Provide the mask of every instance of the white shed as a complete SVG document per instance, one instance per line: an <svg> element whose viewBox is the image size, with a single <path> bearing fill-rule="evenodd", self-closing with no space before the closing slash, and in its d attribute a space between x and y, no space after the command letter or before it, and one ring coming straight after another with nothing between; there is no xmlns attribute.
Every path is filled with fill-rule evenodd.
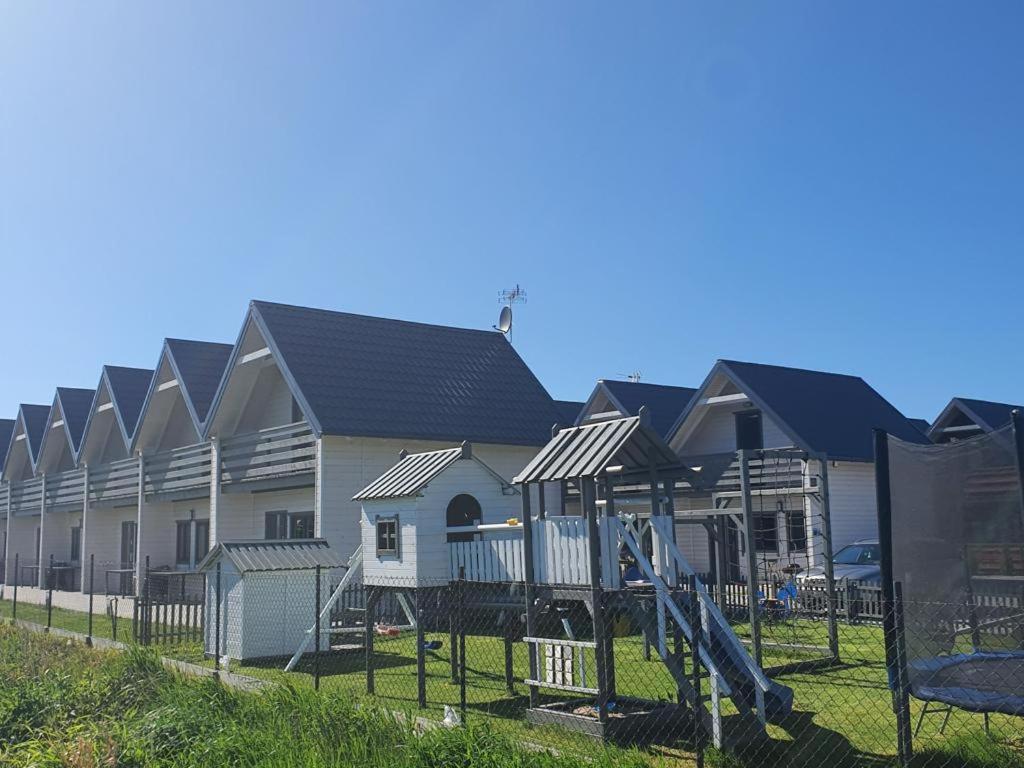
<svg viewBox="0 0 1024 768"><path fill-rule="evenodd" d="M401 453L399 462L354 497L362 506L361 524L364 582L369 585L409 588L439 586L453 580L453 554L461 544L469 545L482 539L481 526L499 526L498 531L488 531L488 541L498 548L505 541L522 542L521 530L511 525L506 534L499 527L521 514L519 492L474 454L468 442L459 447L416 454Z"/></svg>
<svg viewBox="0 0 1024 768"><path fill-rule="evenodd" d="M209 657L216 653L237 660L285 656L293 654L315 621L316 567L321 569L321 605L329 598L333 584L340 580L345 563L323 539L221 542L210 552L198 568L206 575L206 602L204 636L204 651ZM218 563L220 592L219 617L220 643L216 643L218 623Z"/></svg>

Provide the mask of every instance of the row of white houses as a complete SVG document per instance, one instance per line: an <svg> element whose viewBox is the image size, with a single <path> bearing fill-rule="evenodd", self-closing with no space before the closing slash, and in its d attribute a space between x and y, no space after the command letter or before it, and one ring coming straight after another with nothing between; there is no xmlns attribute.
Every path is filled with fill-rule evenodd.
<svg viewBox="0 0 1024 768"><path fill-rule="evenodd" d="M323 537L343 557L360 544L360 505L353 496L395 463L398 453L440 450L472 441L474 455L509 482L550 438L552 426L638 413L646 405L654 426L676 452L694 466L715 466L715 459L742 448L797 448L808 456L797 470L808 478L829 474L833 548L875 535L871 429L879 426L904 439L925 442L925 433L858 377L731 361L718 361L699 389L600 380L585 404L553 400L502 334L253 301L234 345L166 339L154 370L104 366L95 389L58 388L51 405L21 404L15 419L0 422L0 451L4 450L0 502L4 583L43 585L51 561L61 588L89 589L89 559L96 563L92 578L96 591L131 589L142 567L191 570L217 541ZM813 558L819 540L813 494L794 494L764 513L759 546L765 559ZM697 570L709 564L709 540L701 525L679 525L676 538ZM955 400L932 425L934 439L952 439L972 431L963 424L970 401ZM547 513L569 512L558 493L550 493ZM972 422L977 430L1000 426Z"/></svg>

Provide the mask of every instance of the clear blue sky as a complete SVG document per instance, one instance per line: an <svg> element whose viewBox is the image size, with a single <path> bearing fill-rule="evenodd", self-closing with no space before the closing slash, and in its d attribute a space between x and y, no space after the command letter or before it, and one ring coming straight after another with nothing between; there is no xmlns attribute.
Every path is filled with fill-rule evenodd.
<svg viewBox="0 0 1024 768"><path fill-rule="evenodd" d="M520 282L530 294L517 319L514 344L555 397L584 399L596 379L639 369L647 381L696 386L717 357L729 357L862 375L908 415L932 418L952 394L1023 401L1020 292L1024 235L1024 5L1015 2L957 3L420 3L57 3L0 1L0 280L3 284L0 414L13 416L18 402L50 402L55 385L94 387L102 363L153 366L164 335L233 342L251 297L448 324L487 328L496 319L498 290Z"/></svg>

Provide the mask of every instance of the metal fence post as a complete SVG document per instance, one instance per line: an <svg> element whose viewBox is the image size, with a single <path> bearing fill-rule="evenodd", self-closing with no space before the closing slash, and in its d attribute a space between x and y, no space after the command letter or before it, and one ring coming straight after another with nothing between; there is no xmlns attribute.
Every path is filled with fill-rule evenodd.
<svg viewBox="0 0 1024 768"><path fill-rule="evenodd" d="M414 596L414 607L416 619L415 641L416 646L417 680L417 697L418 705L421 709L426 707L427 703L426 690L425 649L424 614L421 605L422 596L421 590L418 588L413 590Z"/></svg>
<svg viewBox="0 0 1024 768"><path fill-rule="evenodd" d="M693 691L691 705L693 721L693 734L696 768L704 768L704 740L703 725L701 721L701 675L700 642L702 630L702 610L698 593L696 589L696 577L690 576L688 580L690 603L692 609L691 628L691 654L692 674L691 683Z"/></svg>
<svg viewBox="0 0 1024 768"><path fill-rule="evenodd" d="M215 670L219 671L220 667L220 644L221 622L221 564L219 560L216 566L215 587L215 624L214 628L215 638L214 651L215 649L214 662Z"/></svg>
<svg viewBox="0 0 1024 768"><path fill-rule="evenodd" d="M314 624L315 638L314 665L314 689L319 691L320 683L320 666L321 644L321 619L320 615L321 595L321 565L317 564L315 571L315 620Z"/></svg>
<svg viewBox="0 0 1024 768"><path fill-rule="evenodd" d="M19 564L19 554L15 553L14 572L14 587L13 594L12 617L12 622L16 621L18 587L20 579Z"/></svg>
<svg viewBox="0 0 1024 768"><path fill-rule="evenodd" d="M47 570L47 595L46 599L47 611L47 620L46 629L49 630L52 625L52 600L54 576L53 564L54 558L52 552L49 557L49 562Z"/></svg>
<svg viewBox="0 0 1024 768"><path fill-rule="evenodd" d="M94 596L94 554L90 553L89 570L89 585L88 608L88 621L87 644L92 645L93 639L93 618Z"/></svg>
<svg viewBox="0 0 1024 768"><path fill-rule="evenodd" d="M465 583L465 567L460 565L459 572L458 603L459 658L460 702L460 709L464 723L465 721L467 704L466 693L466 637L463 606L465 593L464 587Z"/></svg>

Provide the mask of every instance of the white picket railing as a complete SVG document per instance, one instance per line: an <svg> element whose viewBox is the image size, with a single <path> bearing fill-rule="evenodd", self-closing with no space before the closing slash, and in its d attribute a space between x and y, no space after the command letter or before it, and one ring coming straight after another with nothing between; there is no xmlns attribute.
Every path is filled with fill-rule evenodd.
<svg viewBox="0 0 1024 768"><path fill-rule="evenodd" d="M591 574L588 547L589 536L586 519L580 517L556 516L543 519L535 519L533 523L533 555L536 584L590 586ZM467 581L506 582L524 580L523 540L520 535L513 538L506 533L501 537L449 543L450 577L457 580L461 572ZM607 589L619 588L620 576L618 562L619 536L607 519L602 521L601 553L602 585ZM508 531L521 534L521 528Z"/></svg>

